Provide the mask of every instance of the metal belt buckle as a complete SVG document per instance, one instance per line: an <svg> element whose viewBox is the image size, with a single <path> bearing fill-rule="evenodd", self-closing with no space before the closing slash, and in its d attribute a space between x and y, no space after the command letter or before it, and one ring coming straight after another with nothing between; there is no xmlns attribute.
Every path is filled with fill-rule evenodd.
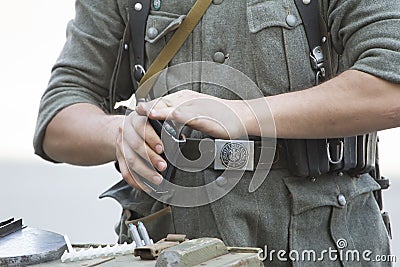
<svg viewBox="0 0 400 267"><path fill-rule="evenodd" d="M215 148L216 156L214 162L214 170L225 170L227 169L232 170L237 170L254 171L254 141L246 140L229 140L215 139Z"/></svg>

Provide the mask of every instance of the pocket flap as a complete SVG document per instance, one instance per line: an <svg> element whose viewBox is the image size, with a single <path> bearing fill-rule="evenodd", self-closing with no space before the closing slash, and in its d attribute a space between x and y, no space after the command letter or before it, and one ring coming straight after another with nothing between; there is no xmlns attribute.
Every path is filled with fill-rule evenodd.
<svg viewBox="0 0 400 267"><path fill-rule="evenodd" d="M265 28L274 27L282 27L287 29L291 29L296 27L302 23L301 19L297 11L291 7L284 7L282 1L270 0L257 0L253 1L249 1L247 5L247 15L250 33L255 33ZM286 20L289 14L293 15L295 19L294 26L289 26Z"/></svg>
<svg viewBox="0 0 400 267"><path fill-rule="evenodd" d="M343 203L339 199L339 195L342 195L348 204L353 198L354 198L362 194L380 189L380 186L376 183L372 177L366 174L358 178L351 178L347 176L339 177L330 175L320 176L314 183L310 179L306 179L295 177L285 178L284 181L292 196L293 206L293 214L297 215L311 209L323 206L332 206L340 208L344 207Z"/></svg>
<svg viewBox="0 0 400 267"><path fill-rule="evenodd" d="M146 32L145 41L151 43L155 43L168 33L177 29L181 25L183 21L186 17L186 15L179 15L158 11L152 11L148 17L146 28Z"/></svg>

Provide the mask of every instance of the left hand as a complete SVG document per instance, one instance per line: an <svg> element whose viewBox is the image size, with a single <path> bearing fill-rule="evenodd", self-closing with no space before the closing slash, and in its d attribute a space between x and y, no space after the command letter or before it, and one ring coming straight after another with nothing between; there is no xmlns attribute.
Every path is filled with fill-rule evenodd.
<svg viewBox="0 0 400 267"><path fill-rule="evenodd" d="M172 120L183 125L186 125L194 129L205 133L215 138L234 139L247 135L245 122L248 115L251 112L244 101L238 100L227 100L188 90L184 90L144 103L140 103L136 108L137 113L144 116L147 115L150 119L159 120Z"/></svg>

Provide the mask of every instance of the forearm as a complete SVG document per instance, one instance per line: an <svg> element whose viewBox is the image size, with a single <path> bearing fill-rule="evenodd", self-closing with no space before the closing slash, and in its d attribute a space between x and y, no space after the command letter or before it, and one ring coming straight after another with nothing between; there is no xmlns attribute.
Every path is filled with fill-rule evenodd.
<svg viewBox="0 0 400 267"><path fill-rule="evenodd" d="M84 103L72 105L60 111L51 121L47 127L43 143L43 149L48 156L57 161L78 165L97 165L106 163L115 160L115 142L119 126L123 124L123 116L111 115L107 115L99 108L93 105Z"/></svg>
<svg viewBox="0 0 400 267"><path fill-rule="evenodd" d="M248 101L258 116L261 125L261 129L253 116L247 116L248 120L247 127L250 135L271 135L273 131L271 124L273 119L276 129L276 137L281 138L324 138L356 135L362 133L400 126L400 85L393 84L368 74L357 71L346 71L341 75L325 83L307 90L274 96ZM265 100L268 104L273 118L260 114L256 111L261 109L261 105L265 105Z"/></svg>

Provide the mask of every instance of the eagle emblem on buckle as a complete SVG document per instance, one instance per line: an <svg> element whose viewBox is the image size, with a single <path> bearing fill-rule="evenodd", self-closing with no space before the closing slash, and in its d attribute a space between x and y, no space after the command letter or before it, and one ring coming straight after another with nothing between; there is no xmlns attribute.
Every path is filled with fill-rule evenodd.
<svg viewBox="0 0 400 267"><path fill-rule="evenodd" d="M249 152L248 150L243 144L239 143L226 143L222 148L220 154L221 161L224 166L228 168L237 169L241 169L246 166L249 156Z"/></svg>

